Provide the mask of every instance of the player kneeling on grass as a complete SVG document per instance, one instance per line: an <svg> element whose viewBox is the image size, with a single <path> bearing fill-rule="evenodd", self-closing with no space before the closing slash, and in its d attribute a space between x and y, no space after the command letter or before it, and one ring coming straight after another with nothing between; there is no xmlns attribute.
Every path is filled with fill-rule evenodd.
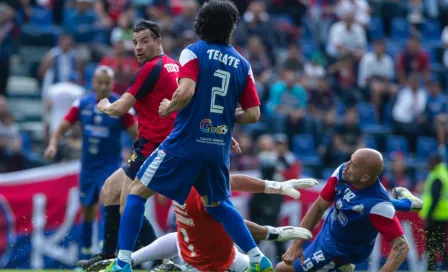
<svg viewBox="0 0 448 272"><path fill-rule="evenodd" d="M177 233L170 233L161 237L148 246L133 253L131 257L133 265L137 265L141 263L158 259L168 259L178 256L179 251L184 264L184 269L188 271L224 271L229 269L233 271L246 271L249 266L249 258L237 250L232 240L226 232L223 226L209 215L198 192L193 188L190 192L184 205L174 202L174 211L176 215ZM262 180L243 175L231 175L231 186L233 190L255 193L282 194L298 199L300 194L297 189L312 187L318 183L313 179L301 179L282 182ZM298 239L309 239L313 236L310 231L299 227L280 227L262 226L246 220L246 224L255 240L267 240L284 241ZM90 267L87 271L100 271L115 260L109 260L96 263ZM161 266L172 271L174 265L167 262Z"/></svg>

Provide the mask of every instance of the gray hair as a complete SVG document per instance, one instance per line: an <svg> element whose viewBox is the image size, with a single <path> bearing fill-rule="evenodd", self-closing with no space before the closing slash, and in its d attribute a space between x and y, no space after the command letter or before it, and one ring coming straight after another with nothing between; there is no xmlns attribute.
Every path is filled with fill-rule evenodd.
<svg viewBox="0 0 448 272"><path fill-rule="evenodd" d="M114 79L114 72L111 67L105 65L101 65L97 67L95 71L95 74L100 73L100 72L105 73L112 79Z"/></svg>

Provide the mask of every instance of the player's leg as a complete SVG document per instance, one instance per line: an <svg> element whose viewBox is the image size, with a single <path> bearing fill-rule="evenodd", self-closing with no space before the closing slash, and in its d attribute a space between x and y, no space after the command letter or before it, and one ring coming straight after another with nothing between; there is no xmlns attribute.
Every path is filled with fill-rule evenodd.
<svg viewBox="0 0 448 272"><path fill-rule="evenodd" d="M229 266L229 271L236 272L244 272L248 269L250 264L249 257L246 255L240 252L239 252L237 248L235 248L235 257L234 261L230 267Z"/></svg>
<svg viewBox="0 0 448 272"><path fill-rule="evenodd" d="M268 259L264 256L257 246L241 215L234 207L230 200L230 188L229 163L207 163L201 172L200 177L195 183L195 187L202 197L208 213L216 220L222 224L227 233L238 246L249 256L251 264L250 271L273 271L272 265Z"/></svg>
<svg viewBox="0 0 448 272"><path fill-rule="evenodd" d="M393 188L392 193L393 199L391 199L391 202L396 210L399 211L419 211L422 209L423 205L423 201L412 194L407 188L401 187L397 187Z"/></svg>
<svg viewBox="0 0 448 272"><path fill-rule="evenodd" d="M159 149L150 155L140 169L130 189L130 193L127 198L126 205L120 221L119 240L119 251L117 263L107 271L120 271L121 267L127 268L131 261L131 254L137 240L137 236L140 231L144 215L144 207L146 200L156 192L158 192L178 202L183 204L190 190L192 185L200 170L197 166L197 162L190 162L177 157L166 154L163 150Z"/></svg>

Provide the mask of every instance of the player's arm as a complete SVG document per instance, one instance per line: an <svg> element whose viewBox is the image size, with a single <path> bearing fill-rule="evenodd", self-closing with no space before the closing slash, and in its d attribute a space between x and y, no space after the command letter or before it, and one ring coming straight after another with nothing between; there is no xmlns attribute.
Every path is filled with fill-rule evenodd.
<svg viewBox="0 0 448 272"><path fill-rule="evenodd" d="M263 180L248 176L239 174L234 174L236 175L231 175L231 186L232 190L236 191L240 191L254 193L279 194L283 195L287 195L296 199L300 198L300 192L296 189L302 189L309 188L318 184L316 180L308 178L304 179L293 179L283 182L273 181L267 180Z"/></svg>
<svg viewBox="0 0 448 272"><path fill-rule="evenodd" d="M246 81L246 84L239 101L241 105L241 108L237 108L235 114L235 122L239 124L246 124L255 123L259 120L260 116L260 105L261 105L257 90L256 89L255 83L251 67L249 70Z"/></svg>
<svg viewBox="0 0 448 272"><path fill-rule="evenodd" d="M196 85L196 81L190 78L181 78L179 81L179 85L177 89L174 93L171 100L165 99L162 101L159 107L159 114L161 117L165 117L176 111L182 109L188 105L195 92Z"/></svg>
<svg viewBox="0 0 448 272"><path fill-rule="evenodd" d="M255 240L264 240L283 241L287 241L297 239L303 239L307 240L312 238L312 235L310 231L304 228L288 226L282 227L262 226L248 220L245 220L246 225L251 233Z"/></svg>
<svg viewBox="0 0 448 272"><path fill-rule="evenodd" d="M397 271L398 268L405 259L409 251L409 246L404 235L404 233L400 223L395 213L395 209L391 203L387 202L381 202L372 207L370 211L369 218L372 224L376 229L392 246L392 248L390 252L386 263L380 271L384 272L393 271Z"/></svg>
<svg viewBox="0 0 448 272"><path fill-rule="evenodd" d="M57 152L57 147L60 140L63 135L70 129L72 125L78 121L79 115L79 100L76 100L65 116L61 123L51 136L47 149L46 149L44 154L47 159L52 160L56 154Z"/></svg>
<svg viewBox="0 0 448 272"><path fill-rule="evenodd" d="M120 116L128 112L134 105L137 101L135 97L129 93L124 93L121 98L112 103L111 104L107 98L102 99L98 104L98 108L100 111L112 116Z"/></svg>

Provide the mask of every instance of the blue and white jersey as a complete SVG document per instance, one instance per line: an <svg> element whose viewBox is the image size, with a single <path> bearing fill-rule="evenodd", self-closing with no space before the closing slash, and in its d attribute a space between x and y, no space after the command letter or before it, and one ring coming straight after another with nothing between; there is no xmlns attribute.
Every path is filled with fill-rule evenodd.
<svg viewBox="0 0 448 272"><path fill-rule="evenodd" d="M162 145L163 150L178 157L191 160L222 162L228 162L232 133L235 121L235 111L239 102L243 109L259 106L260 102L256 90L251 68L247 60L236 51L232 45L210 44L201 40L189 46L181 52L180 60L181 67L178 78L190 78L197 82L195 93L190 102L186 107L179 111L175 123L174 129Z"/></svg>
<svg viewBox="0 0 448 272"><path fill-rule="evenodd" d="M395 210L384 187L378 178L375 184L369 187L361 189L356 189L350 184L343 180L342 173L346 164L341 164L330 178L321 193L321 197L334 203L322 229L320 243L325 243L325 250L327 254L344 263L355 263L362 262L370 256L378 233L384 235L388 240L392 240L404 234L399 222L395 214Z"/></svg>
<svg viewBox="0 0 448 272"><path fill-rule="evenodd" d="M122 161L121 148L121 132L135 123L134 117L128 113L119 117L110 116L99 111L97 105L96 95L92 93L82 97L74 102L71 108L64 119L72 124L79 121L81 125L82 133L81 178L82 182L86 179L94 179L95 175L101 175L106 172L105 169L112 169L117 170L120 166ZM109 98L111 103L120 98L113 93ZM88 178L90 176L93 178Z"/></svg>

